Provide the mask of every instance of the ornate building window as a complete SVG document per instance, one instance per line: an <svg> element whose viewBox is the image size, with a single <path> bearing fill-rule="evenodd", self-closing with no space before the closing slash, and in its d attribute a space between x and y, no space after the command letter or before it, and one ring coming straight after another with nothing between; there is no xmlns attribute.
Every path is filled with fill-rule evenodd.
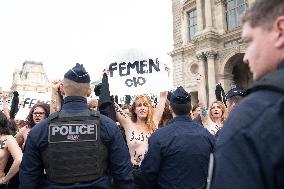
<svg viewBox="0 0 284 189"><path fill-rule="evenodd" d="M187 12L188 22L188 35L190 41L193 37L194 37L197 30L197 14L196 9L192 10Z"/></svg>
<svg viewBox="0 0 284 189"><path fill-rule="evenodd" d="M227 28L230 32L231 31L237 28L241 25L241 18L243 14L244 14L247 7L247 3L246 0L226 0L226 4L225 2L226 8L226 12Z"/></svg>

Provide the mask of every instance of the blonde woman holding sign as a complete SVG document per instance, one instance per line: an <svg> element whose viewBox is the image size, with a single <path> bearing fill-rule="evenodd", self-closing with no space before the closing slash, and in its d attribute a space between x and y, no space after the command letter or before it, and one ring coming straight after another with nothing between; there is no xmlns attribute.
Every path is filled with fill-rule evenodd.
<svg viewBox="0 0 284 189"><path fill-rule="evenodd" d="M152 106L150 99L146 96L137 96L134 101L132 105L131 112L131 117L125 114L118 104L115 104L116 117L121 126L125 129L126 141L128 146L130 155L134 170L134 177L135 187L138 188L137 183L139 179L140 166L143 159L148 150L148 139L154 131L158 128L158 124L162 116L164 110L167 94L167 92L161 92L159 101L155 109Z"/></svg>

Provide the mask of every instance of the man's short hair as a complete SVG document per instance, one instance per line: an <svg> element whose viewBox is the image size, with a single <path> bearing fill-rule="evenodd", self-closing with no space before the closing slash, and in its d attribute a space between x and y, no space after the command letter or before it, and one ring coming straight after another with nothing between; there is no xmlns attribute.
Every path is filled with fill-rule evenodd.
<svg viewBox="0 0 284 189"><path fill-rule="evenodd" d="M191 110L191 105L190 103L184 104L180 104L170 103L170 105L172 109L172 110L176 115L180 116L185 115L189 115Z"/></svg>
<svg viewBox="0 0 284 189"><path fill-rule="evenodd" d="M64 90L67 96L81 96L85 97L86 96L88 91L90 87L90 83L78 83L73 81L69 79L64 78L63 80L63 84Z"/></svg>
<svg viewBox="0 0 284 189"><path fill-rule="evenodd" d="M250 26L254 28L259 26L268 30L272 29L273 23L276 18L280 16L284 16L284 0L256 0L250 9L248 9L243 18L243 23L249 22Z"/></svg>
<svg viewBox="0 0 284 189"><path fill-rule="evenodd" d="M189 93L185 91L183 87L181 86L179 86L178 88L171 93L169 101L171 106L174 113L179 116L184 115L188 115L190 114L191 106L191 97Z"/></svg>
<svg viewBox="0 0 284 189"><path fill-rule="evenodd" d="M228 101L228 102L232 104L233 103L237 104L237 103L245 97L242 96L234 96L226 100Z"/></svg>

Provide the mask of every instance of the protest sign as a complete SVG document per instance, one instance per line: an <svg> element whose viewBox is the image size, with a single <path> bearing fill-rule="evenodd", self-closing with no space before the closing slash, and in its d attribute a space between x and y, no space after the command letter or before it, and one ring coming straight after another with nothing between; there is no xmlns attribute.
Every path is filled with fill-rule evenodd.
<svg viewBox="0 0 284 189"><path fill-rule="evenodd" d="M31 92L27 92L24 97L24 99L19 108L19 110L16 116L16 118L21 120L25 120L32 106L33 107L35 104L40 103L45 103L50 104L50 94L48 93L43 93Z"/></svg>
<svg viewBox="0 0 284 189"><path fill-rule="evenodd" d="M164 64L160 63L158 58L149 58L147 59L143 59L137 60L130 62L125 61L123 62L114 62L109 65L109 79L110 93L118 95L132 95L145 94L145 93L149 94L151 93L156 94L162 91L166 91L171 89L171 82L167 68Z"/></svg>

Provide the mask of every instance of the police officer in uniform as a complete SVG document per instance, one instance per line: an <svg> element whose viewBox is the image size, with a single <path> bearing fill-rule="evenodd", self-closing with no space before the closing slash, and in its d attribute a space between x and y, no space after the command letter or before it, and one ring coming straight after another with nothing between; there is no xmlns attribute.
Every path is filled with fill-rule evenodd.
<svg viewBox="0 0 284 189"><path fill-rule="evenodd" d="M229 90L227 94L225 95L226 99L227 108L228 112L232 112L231 111L237 104L238 103L241 101L246 94L246 90L242 88L232 88L234 89Z"/></svg>
<svg viewBox="0 0 284 189"><path fill-rule="evenodd" d="M117 189L133 189L133 184L132 167L127 147L117 125L110 119L96 111L88 109L86 97L91 94L90 82L90 78L83 66L77 63L75 67L71 69L65 74L62 82L61 91L65 96L63 105L61 111L51 114L48 118L37 124L29 134L26 144L23 159L20 168L20 189L36 189L40 188L53 189L111 189L112 178ZM46 173L44 176L44 169Z"/></svg>
<svg viewBox="0 0 284 189"><path fill-rule="evenodd" d="M244 62L248 64L253 75L254 84L248 88L246 97L232 110L216 142L216 148L214 154L214 159L213 178L211 186L212 189L280 189L284 188L284 84L284 0L256 0L252 7L247 11L243 18L244 25L243 26L242 39L247 45L247 49L244 58Z"/></svg>
<svg viewBox="0 0 284 189"><path fill-rule="evenodd" d="M172 112L173 118L164 128L160 128L156 132L152 134L149 140L149 149L141 166L142 174L144 177L144 188L178 189L204 188L206 184L207 172L209 156L213 149L214 143L214 137L204 128L199 126L197 123L193 122L189 115L191 108L191 97L182 87L178 87L170 96L170 111Z"/></svg>

